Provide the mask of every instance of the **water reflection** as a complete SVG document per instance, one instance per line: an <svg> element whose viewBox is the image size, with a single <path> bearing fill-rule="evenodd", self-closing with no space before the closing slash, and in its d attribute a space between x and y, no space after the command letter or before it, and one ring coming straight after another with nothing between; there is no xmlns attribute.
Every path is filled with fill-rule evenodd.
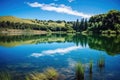
<svg viewBox="0 0 120 80"><path fill-rule="evenodd" d="M57 54L63 55L68 53L74 50L81 49L83 47L79 46L73 46L65 48L60 48L53 50L47 50L43 51L40 53L32 53L31 56L36 57L47 56L45 55L49 56L47 55L51 56Z"/></svg>
<svg viewBox="0 0 120 80"><path fill-rule="evenodd" d="M48 67L52 67L59 71L60 75L60 79L57 80L74 80L76 79L75 74L75 64L79 61L83 63L85 69L84 78L86 80L92 80L92 79L96 80L100 80L104 79L107 80L111 79L120 80L119 76L120 72L117 70L120 70L120 66L119 62L120 58L120 55L118 55L120 52L120 36L118 35L113 36L109 35L110 36L102 35L90 35L72 34L44 34L40 35L30 35L2 36L1 34L0 39L0 70L2 70L2 73L4 72L2 69L7 69L11 72L9 72L10 76L12 76L12 80L24 80L25 75L32 72L41 72ZM8 73L5 72L3 75L0 72L0 76L4 76L2 77L3 79L5 74L10 80ZM91 59L93 63L91 63L92 65L91 69L92 73L90 73L90 61ZM101 53L102 53L105 58L104 59L100 57Z"/></svg>
<svg viewBox="0 0 120 80"><path fill-rule="evenodd" d="M110 36L109 34L108 36L102 35L104 36L100 35L88 35L72 34L42 34L40 35L26 35L10 36L0 36L0 46L11 47L17 46L25 44L32 44L47 43L51 43L55 42L59 43L64 42L74 42L77 46L88 47L88 46L92 49L103 51L107 52L110 55L115 55L120 53L120 35ZM62 53L66 53L63 51L66 49L58 49L53 51L57 51L55 52L51 52L53 53L60 53L62 50ZM43 52L41 53L48 53L45 51ZM50 53L52 50L49 51Z"/></svg>

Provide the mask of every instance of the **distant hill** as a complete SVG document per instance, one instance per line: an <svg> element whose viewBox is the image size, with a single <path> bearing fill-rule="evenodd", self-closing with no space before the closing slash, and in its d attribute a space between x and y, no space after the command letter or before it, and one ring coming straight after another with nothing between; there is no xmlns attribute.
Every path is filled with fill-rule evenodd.
<svg viewBox="0 0 120 80"><path fill-rule="evenodd" d="M59 21L61 20L56 21L48 20L49 21L44 20L30 19L25 19L19 18L12 16L0 16L0 22L5 21L6 22L7 21L17 23L26 23L31 24L44 25L53 26L57 26L61 27L59 26L64 27L65 25L65 21Z"/></svg>
<svg viewBox="0 0 120 80"><path fill-rule="evenodd" d="M72 21L68 22L64 20L59 20L55 21L51 20L46 20L30 19L25 19L19 18L12 16L1 16L0 19L0 29L1 31L9 29L16 29L27 30L25 29L30 30L38 30L50 32L60 31L67 32L75 32L90 33L107 34L120 34L120 11L116 10L110 10L109 12L101 14L95 15L91 17L89 18L91 19L86 19L82 18L80 22L78 18L76 21Z"/></svg>
<svg viewBox="0 0 120 80"><path fill-rule="evenodd" d="M12 16L0 16L0 22L4 21L8 21L16 23L18 22L23 23L36 24L32 22L35 20L25 19L19 18Z"/></svg>
<svg viewBox="0 0 120 80"><path fill-rule="evenodd" d="M19 18L12 16L0 16L0 26L1 30L6 29L20 29L24 30L25 29L36 30L51 31L69 31L67 30L72 31L73 30L72 27L72 22L67 22L63 20L59 20L55 21L51 20L45 20L31 19L25 19Z"/></svg>

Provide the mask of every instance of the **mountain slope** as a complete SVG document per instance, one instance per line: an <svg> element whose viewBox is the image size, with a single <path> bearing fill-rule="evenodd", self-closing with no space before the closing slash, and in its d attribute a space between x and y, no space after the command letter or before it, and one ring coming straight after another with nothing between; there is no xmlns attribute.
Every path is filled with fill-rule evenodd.
<svg viewBox="0 0 120 80"><path fill-rule="evenodd" d="M20 29L24 30L25 29L36 30L51 31L64 31L73 30L72 27L72 23L69 22L69 23L63 20L62 21L58 20L59 21L47 20L49 21L44 20L32 19L25 19L19 18L12 16L0 16L0 26L1 30L4 29Z"/></svg>
<svg viewBox="0 0 120 80"><path fill-rule="evenodd" d="M0 22L4 21L8 21L16 23L18 22L23 23L36 24L32 22L35 20L25 19L19 18L12 16L0 16Z"/></svg>

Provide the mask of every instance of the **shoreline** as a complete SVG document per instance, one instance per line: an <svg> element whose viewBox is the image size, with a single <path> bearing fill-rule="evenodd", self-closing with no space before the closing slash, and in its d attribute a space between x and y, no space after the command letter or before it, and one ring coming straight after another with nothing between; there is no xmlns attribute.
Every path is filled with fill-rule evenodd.
<svg viewBox="0 0 120 80"><path fill-rule="evenodd" d="M2 29L1 31L0 29L0 34L5 35L18 35L31 34L44 34L49 33L47 31L35 30L31 30L27 29L23 30L19 29Z"/></svg>
<svg viewBox="0 0 120 80"><path fill-rule="evenodd" d="M30 35L41 34L54 33L61 33L59 34L63 33L62 34L70 33L75 34L73 33L77 34L88 35L94 34L95 33L87 33L86 31L80 32L72 32L58 31L47 31L37 30L23 29L25 30L17 29L0 29L0 35ZM115 33L108 33L110 34L106 33L97 33L95 34L105 35L119 35Z"/></svg>

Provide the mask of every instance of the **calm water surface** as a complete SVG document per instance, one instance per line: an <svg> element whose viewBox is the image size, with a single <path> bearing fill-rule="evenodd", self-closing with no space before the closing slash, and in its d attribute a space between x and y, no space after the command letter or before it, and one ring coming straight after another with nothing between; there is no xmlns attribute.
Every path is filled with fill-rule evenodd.
<svg viewBox="0 0 120 80"><path fill-rule="evenodd" d="M24 76L28 73L35 71L40 72L44 71L45 68L51 67L55 68L59 73L61 76L60 75L60 80L75 80L75 65L78 61L79 62L83 63L85 68L85 80L120 80L120 35L102 35L90 35L70 34L44 34L40 35L27 35L11 36L1 35L0 38L0 72L8 72L12 76L12 80L24 80ZM97 63L101 56L104 57L105 61L105 67L101 69L99 68ZM90 60L94 61L93 62L93 73L91 77L88 69Z"/></svg>

